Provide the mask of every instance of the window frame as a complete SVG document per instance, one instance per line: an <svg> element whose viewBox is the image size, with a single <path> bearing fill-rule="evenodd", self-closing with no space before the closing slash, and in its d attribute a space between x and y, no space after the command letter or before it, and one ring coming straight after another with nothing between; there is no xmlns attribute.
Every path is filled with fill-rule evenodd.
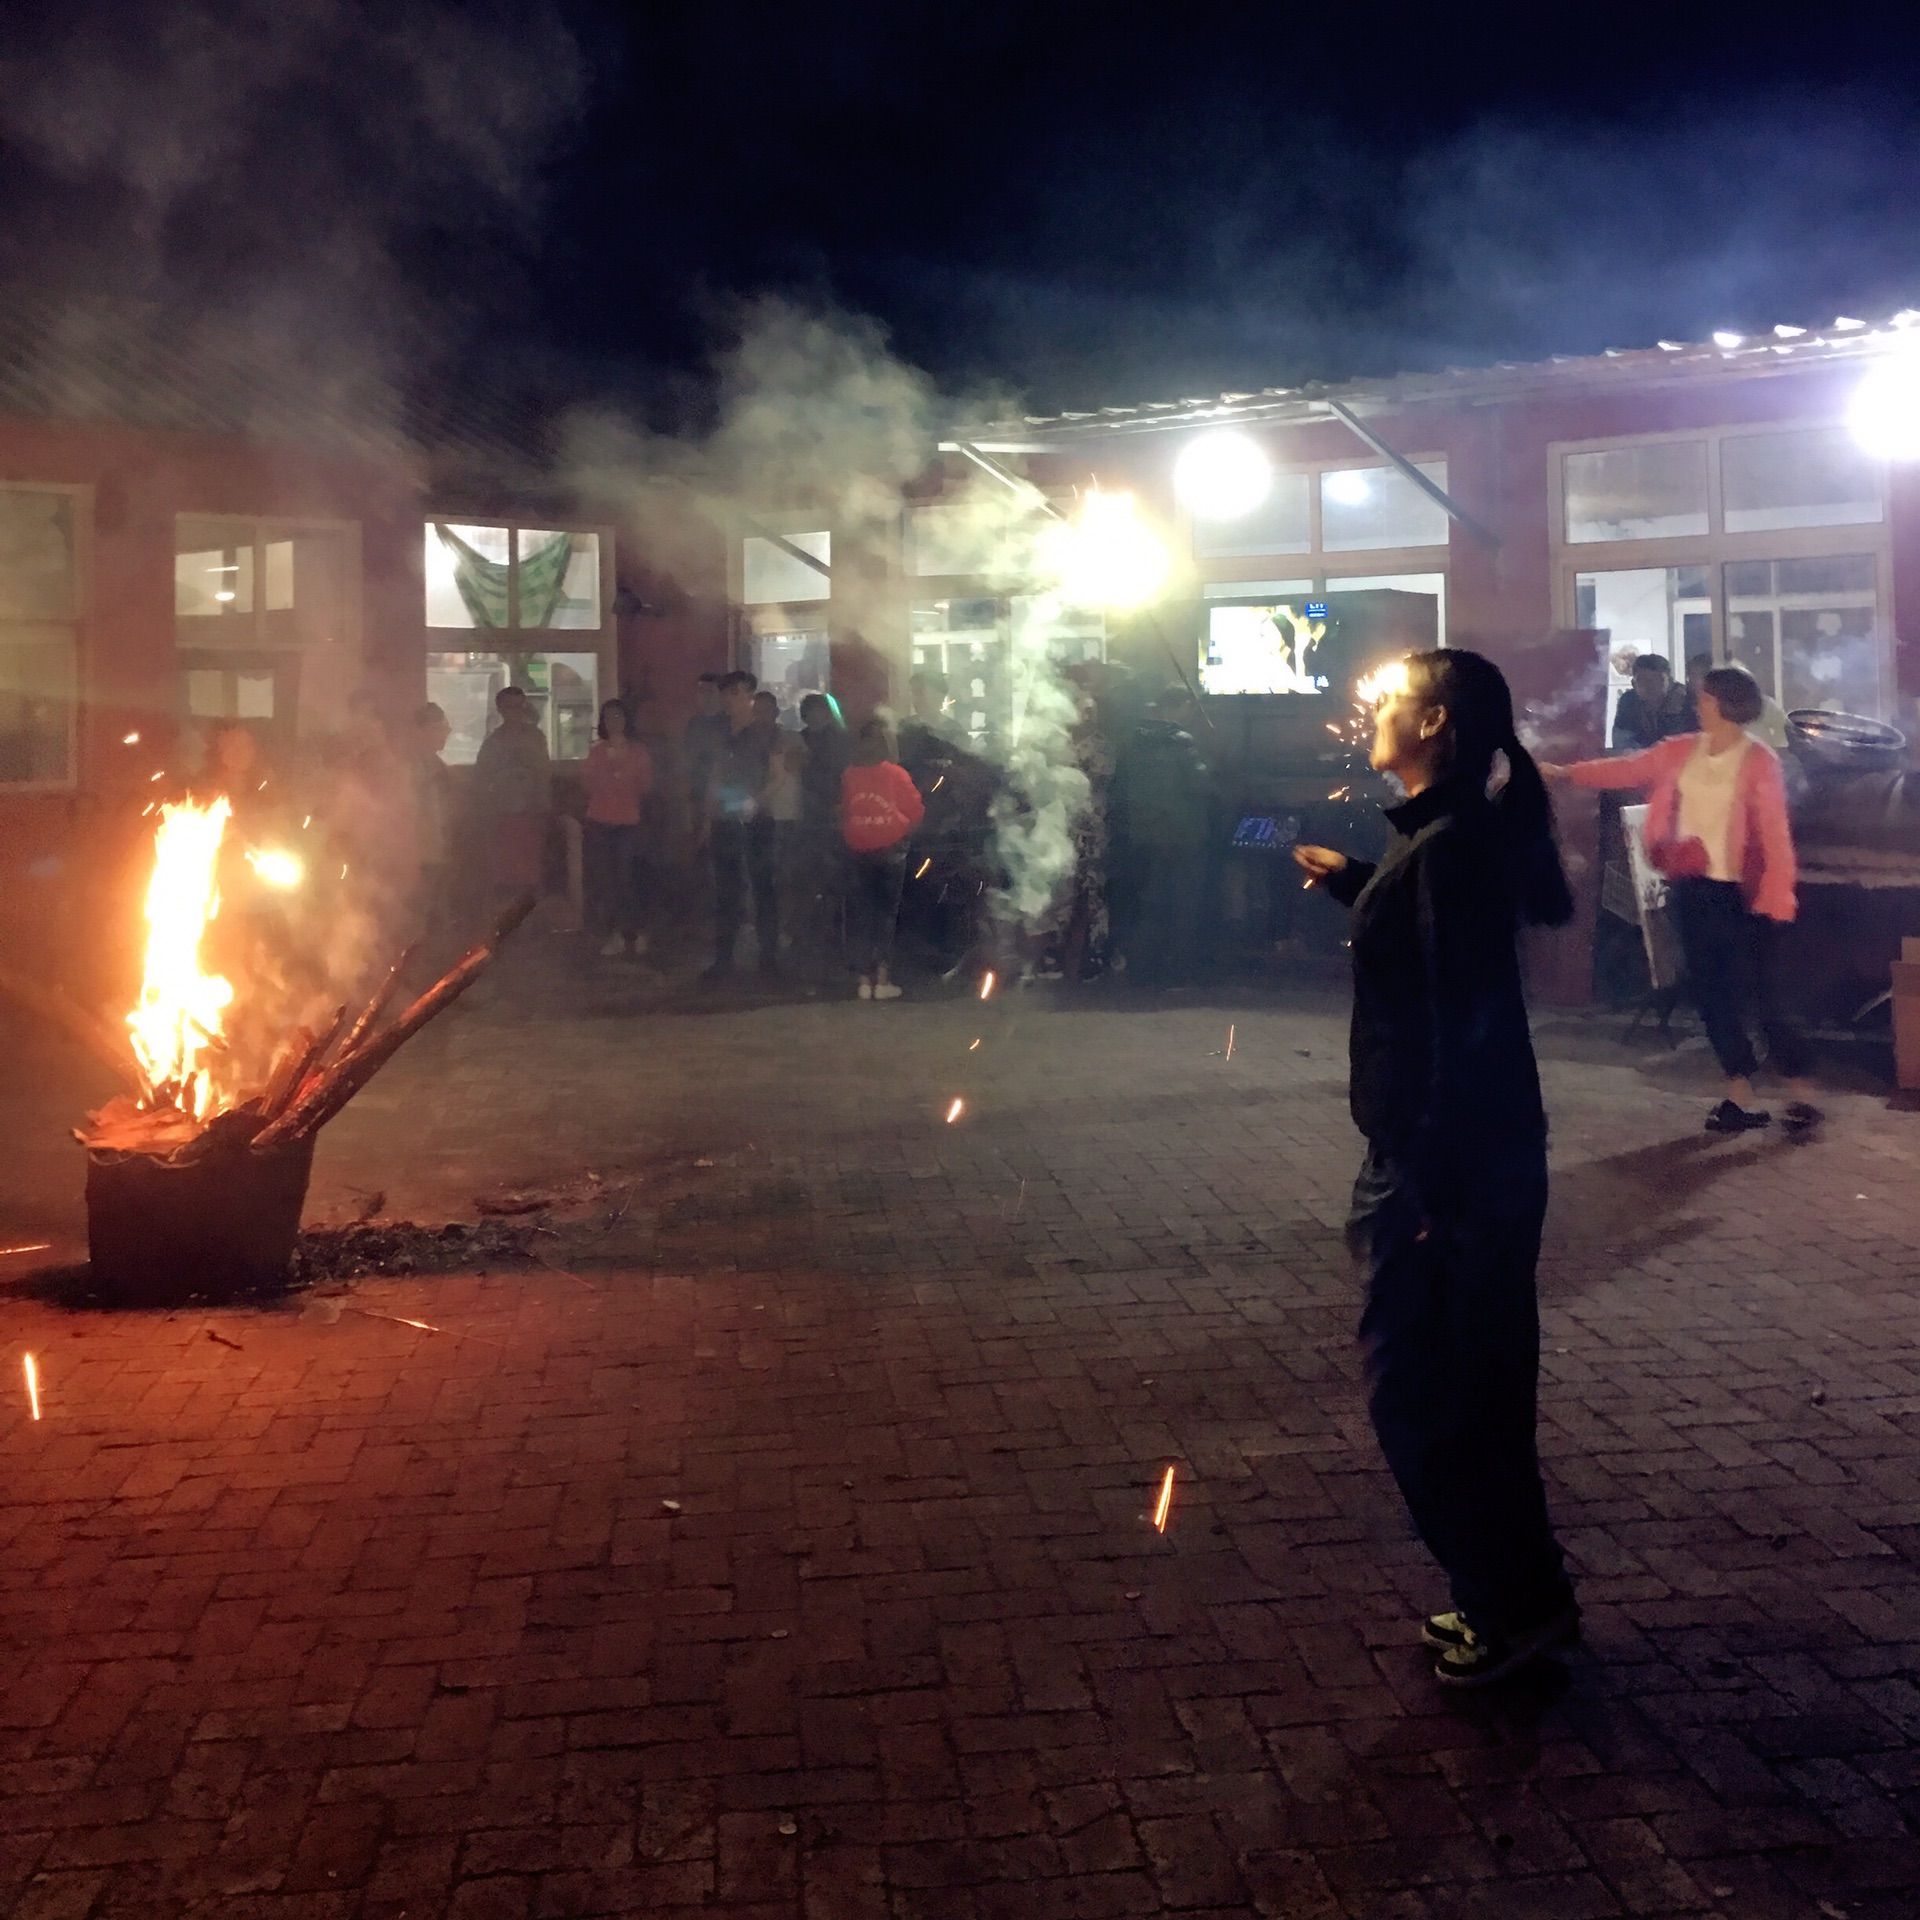
<svg viewBox="0 0 1920 1920"><path fill-rule="evenodd" d="M31 632L65 627L71 634L70 691L67 703L66 775L63 779L0 781L0 802L10 796L77 792L82 786L81 750L83 731L81 723L85 689L90 685L95 490L91 484L25 479L0 479L0 491L61 495L72 503L72 594L70 610L62 620L0 623L0 635L16 625Z"/></svg>
<svg viewBox="0 0 1920 1920"><path fill-rule="evenodd" d="M238 651L278 654L304 654L304 646L273 642L264 632L265 600L265 550L275 536L307 533L337 535L342 539L342 641L350 641L358 658L361 623L362 542L360 522L322 516L251 514L205 511L176 505L172 515L173 551L176 563L181 550L180 523L184 520L220 527L252 529L249 545L253 555L253 606L243 615L189 616L174 610L172 617L177 652ZM199 631L209 636L222 631L235 635L232 640L199 639ZM181 644L181 621L191 621L189 642ZM293 611L298 612L297 585Z"/></svg>
<svg viewBox="0 0 1920 1920"><path fill-rule="evenodd" d="M1618 571L1703 567L1709 583L1709 628L1715 665L1728 661L1726 566L1740 562L1840 558L1865 554L1873 559L1879 666L1875 717L1884 718L1894 709L1896 655L1892 555L1891 475L1887 462L1879 462L1881 516L1878 521L1737 532L1725 531L1721 446L1728 440L1844 425L1829 415L1551 442L1546 453L1554 623L1564 631L1576 628L1578 575ZM1652 536L1626 540L1570 542L1566 534L1565 461L1568 455L1673 441L1707 443L1708 529L1704 534Z"/></svg>
<svg viewBox="0 0 1920 1920"><path fill-rule="evenodd" d="M572 520L563 515L510 517L488 512L445 511L425 513L420 524L420 607L423 629L428 636L475 635L491 636L499 643L488 647L432 645L429 651L500 652L601 652L603 670L607 665L607 650L613 636L615 595L615 530L608 524ZM437 625L426 618L425 540L437 525L453 527L468 526L504 530L508 544L508 624L499 628ZM519 624L519 537L523 532L595 535L598 542L597 586L599 619L594 627L524 627ZM552 635L588 637L594 644L556 648L548 642Z"/></svg>

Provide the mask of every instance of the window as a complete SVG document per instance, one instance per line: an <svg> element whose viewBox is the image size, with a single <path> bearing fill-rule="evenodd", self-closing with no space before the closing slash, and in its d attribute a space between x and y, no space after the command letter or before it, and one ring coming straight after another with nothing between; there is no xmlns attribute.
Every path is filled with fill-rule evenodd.
<svg viewBox="0 0 1920 1920"><path fill-rule="evenodd" d="M1267 500L1253 512L1233 521L1194 520L1193 552L1200 558L1244 557L1309 553L1312 549L1311 521L1313 477L1309 472L1276 472Z"/></svg>
<svg viewBox="0 0 1920 1920"><path fill-rule="evenodd" d="M1322 549L1327 552L1444 546L1448 539L1448 513L1406 474L1391 466L1327 470L1320 474ZM1416 470L1444 491L1447 474L1445 462L1421 462Z"/></svg>
<svg viewBox="0 0 1920 1920"><path fill-rule="evenodd" d="M797 706L804 694L830 689L830 637L823 619L795 620L783 613L764 616L754 621L750 636L751 666L761 689L772 692L780 704L783 723L797 724Z"/></svg>
<svg viewBox="0 0 1920 1920"><path fill-rule="evenodd" d="M79 577L77 554L79 495L52 489L0 486L0 786L65 786L74 781Z"/></svg>
<svg viewBox="0 0 1920 1920"><path fill-rule="evenodd" d="M1723 569L1728 661L1746 668L1786 710L1809 707L1874 716L1881 708L1883 649L1879 640L1877 568L1872 554L1814 558L1731 562Z"/></svg>
<svg viewBox="0 0 1920 1920"><path fill-rule="evenodd" d="M831 593L830 575L821 568L831 566L831 535L826 531L781 534L785 547L761 536L749 535L742 540L742 599L745 605L793 604L827 600ZM821 563L817 567L787 550L787 546L798 549Z"/></svg>
<svg viewBox="0 0 1920 1920"><path fill-rule="evenodd" d="M947 684L947 711L954 725L977 747L990 747L1009 738L1016 722L1017 691L1014 684L1014 647L1021 647L1023 659L1046 659L1048 672L1106 659L1106 630L1103 616L1096 611L1063 608L1053 596L967 596L915 600L911 609L911 671L938 673Z"/></svg>
<svg viewBox="0 0 1920 1920"><path fill-rule="evenodd" d="M1707 445L1704 441L1649 442L1569 454L1565 458L1565 519L1568 541L1579 543L1704 534L1709 530Z"/></svg>
<svg viewBox="0 0 1920 1920"><path fill-rule="evenodd" d="M1730 532L1876 523L1882 519L1883 470L1859 448L1851 432L1841 427L1820 427L1789 431L1730 435L1721 444L1724 527Z"/></svg>
<svg viewBox="0 0 1920 1920"><path fill-rule="evenodd" d="M1610 745L1618 698L1631 686L1633 661L1645 654L1658 654L1668 660L1676 680L1684 680L1688 660L1712 653L1712 619L1708 568L1702 567L1628 569L1580 574L1576 579L1575 626L1602 633L1607 692L1602 739Z"/></svg>
<svg viewBox="0 0 1920 1920"><path fill-rule="evenodd" d="M1553 450L1566 487L1560 614L1605 634L1609 724L1635 655L1654 651L1669 657L1678 676L1699 656L1745 666L1783 707L1812 706L1882 717L1891 688L1890 553L1884 465L1864 457L1844 428L1830 424L1708 429L1684 438Z"/></svg>
<svg viewBox="0 0 1920 1920"><path fill-rule="evenodd" d="M493 698L509 684L528 693L554 761L584 761L595 734L599 707L599 655L595 652L430 652L427 656L427 697L445 711L452 733L444 756L450 764L472 764L487 733L498 723Z"/></svg>
<svg viewBox="0 0 1920 1920"><path fill-rule="evenodd" d="M519 632L600 629L604 623L601 536L597 532L431 521L424 528L425 624L431 628Z"/></svg>

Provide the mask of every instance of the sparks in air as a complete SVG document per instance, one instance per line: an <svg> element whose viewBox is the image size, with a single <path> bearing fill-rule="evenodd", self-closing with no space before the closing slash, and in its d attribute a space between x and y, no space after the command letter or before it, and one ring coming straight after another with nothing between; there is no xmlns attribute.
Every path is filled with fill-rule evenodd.
<svg viewBox="0 0 1920 1920"><path fill-rule="evenodd" d="M1234 1052L1236 1027L1230 1023L1225 1049L1225 1059L1230 1062Z"/></svg>
<svg viewBox="0 0 1920 1920"><path fill-rule="evenodd" d="M23 1357L23 1370L32 1420L38 1423L42 1418L37 1367L34 1356L27 1352Z"/></svg>
<svg viewBox="0 0 1920 1920"><path fill-rule="evenodd" d="M1354 695L1356 704L1369 712L1385 700L1407 691L1409 683L1408 667L1404 659L1385 663L1362 677L1355 684Z"/></svg>
<svg viewBox="0 0 1920 1920"><path fill-rule="evenodd" d="M931 856L926 856L916 870L914 877L917 880L925 876L932 864Z"/></svg>
<svg viewBox="0 0 1920 1920"><path fill-rule="evenodd" d="M969 1052L978 1050L982 1043L981 1037L976 1036L970 1043L968 1050Z"/></svg>
<svg viewBox="0 0 1920 1920"><path fill-rule="evenodd" d="M965 1109L964 1099L956 1096L952 1101L945 1116L947 1124L952 1125L959 1120Z"/></svg>
<svg viewBox="0 0 1920 1920"><path fill-rule="evenodd" d="M996 973L990 969L983 976L979 997L983 1002L990 997L996 984Z"/></svg>
<svg viewBox="0 0 1920 1920"><path fill-rule="evenodd" d="M1165 1471L1153 1517L1153 1524L1157 1532L1164 1534L1170 1512L1176 1468L1170 1464Z"/></svg>
<svg viewBox="0 0 1920 1920"><path fill-rule="evenodd" d="M123 736L122 744L128 746L136 745L140 742L141 736L137 730L130 732Z"/></svg>

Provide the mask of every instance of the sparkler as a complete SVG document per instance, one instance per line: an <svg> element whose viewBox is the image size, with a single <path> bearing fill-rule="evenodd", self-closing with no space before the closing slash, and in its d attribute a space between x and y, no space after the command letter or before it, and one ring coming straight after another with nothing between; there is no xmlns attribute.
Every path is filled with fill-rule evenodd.
<svg viewBox="0 0 1920 1920"><path fill-rule="evenodd" d="M42 1416L36 1360L30 1352L23 1354L23 1372L33 1421L39 1422Z"/></svg>
<svg viewBox="0 0 1920 1920"><path fill-rule="evenodd" d="M1165 1471L1153 1517L1153 1524L1157 1532L1164 1534L1170 1512L1176 1468L1170 1463Z"/></svg>
<svg viewBox="0 0 1920 1920"><path fill-rule="evenodd" d="M965 1108L964 1100L956 1096L952 1101L945 1116L947 1124L952 1125L962 1116Z"/></svg>
<svg viewBox="0 0 1920 1920"><path fill-rule="evenodd" d="M305 867L298 857L284 849L247 849L245 858L259 879L265 884L280 890L291 890L300 886L305 876Z"/></svg>

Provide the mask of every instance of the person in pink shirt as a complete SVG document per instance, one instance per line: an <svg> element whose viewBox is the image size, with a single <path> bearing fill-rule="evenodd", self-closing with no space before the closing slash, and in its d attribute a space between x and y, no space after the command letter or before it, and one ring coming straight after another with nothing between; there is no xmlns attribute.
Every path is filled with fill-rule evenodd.
<svg viewBox="0 0 1920 1920"><path fill-rule="evenodd" d="M653 786L653 766L647 748L633 736L628 712L621 700L609 700L600 707L596 738L585 763L584 875L588 931L602 938L601 954L608 956L643 954L646 944L640 925L639 875L642 807Z"/></svg>
<svg viewBox="0 0 1920 1920"><path fill-rule="evenodd" d="M1772 1115L1753 1106L1752 1078L1759 1066L1746 1015L1756 999L1772 1065L1789 1079L1792 1098L1782 1118L1789 1132L1803 1135L1822 1118L1810 1099L1806 1041L1781 1004L1780 943L1796 912L1796 862L1781 764L1774 752L1748 730L1762 717L1765 702L1758 683L1742 667L1724 666L1708 671L1695 695L1702 731L1662 740L1640 752L1542 770L1592 790L1650 790L1644 833L1649 861L1668 878L1690 986L1728 1087L1705 1123L1714 1132L1738 1133L1767 1127Z"/></svg>
<svg viewBox="0 0 1920 1920"><path fill-rule="evenodd" d="M912 778L894 758L894 740L885 721L873 717L859 729L853 760L841 776L841 829L852 860L850 943L859 972L858 994L862 1000L898 999L901 989L890 980L890 965L905 875L908 837L925 816L924 804Z"/></svg>

